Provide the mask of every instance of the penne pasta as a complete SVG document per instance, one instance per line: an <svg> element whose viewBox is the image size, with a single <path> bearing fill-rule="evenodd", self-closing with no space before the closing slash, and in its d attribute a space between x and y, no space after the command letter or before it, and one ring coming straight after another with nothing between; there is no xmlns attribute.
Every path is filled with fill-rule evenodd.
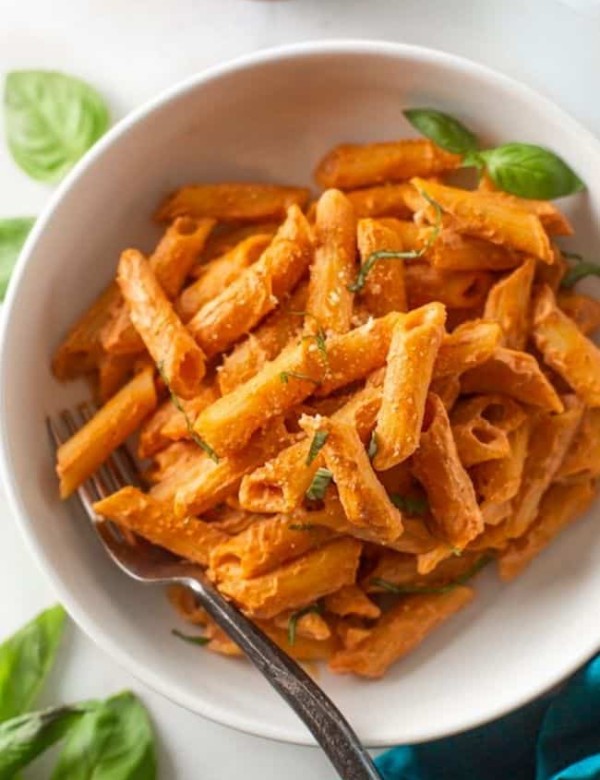
<svg viewBox="0 0 600 780"><path fill-rule="evenodd" d="M419 307L431 302L440 302L449 308L454 309L474 308L483 304L493 281L491 275L485 271L464 271L448 272L431 266L426 262L409 261L405 267L405 278L406 292L409 308Z"/></svg>
<svg viewBox="0 0 600 780"><path fill-rule="evenodd" d="M530 258L521 266L505 278L495 284L488 294L483 315L486 320L499 322L504 335L504 345L510 349L521 350L525 348L530 328L530 305L531 291L536 265L534 260Z"/></svg>
<svg viewBox="0 0 600 780"><path fill-rule="evenodd" d="M524 535L512 541L499 553L498 562L500 577L504 580L510 580L519 575L540 552L561 532L587 510L594 496L594 486L590 480L573 484L557 485L551 486L542 499L536 519Z"/></svg>
<svg viewBox="0 0 600 780"><path fill-rule="evenodd" d="M152 372L148 370L139 373L110 399L82 428L58 448L56 469L60 482L60 494L62 498L67 498L92 474L96 471L112 452L124 442L139 426L147 415L155 408L157 401Z"/></svg>
<svg viewBox="0 0 600 780"><path fill-rule="evenodd" d="M592 408L584 411L581 424L566 455L555 476L555 480L571 480L592 479L600 476L600 409Z"/></svg>
<svg viewBox="0 0 600 780"><path fill-rule="evenodd" d="M201 381L205 372L205 358L203 353L193 340L177 316L156 278L148 262L141 253L135 250L126 250L120 257L117 280L128 306L132 322L169 386L175 394L189 400L199 391Z"/></svg>
<svg viewBox="0 0 600 780"><path fill-rule="evenodd" d="M389 184L345 192L352 205L358 218L369 218L392 217L403 219L410 218L412 211L406 201L407 194L412 195L413 189L409 183Z"/></svg>
<svg viewBox="0 0 600 780"><path fill-rule="evenodd" d="M483 501L481 506L486 524L489 524L489 515L485 517L485 512L488 506L504 506L516 496L520 488L525 461L528 453L529 439L531 432L531 421L528 419L519 427L507 434L510 449L508 454L502 458L479 463L470 469L470 475L477 494Z"/></svg>
<svg viewBox="0 0 600 780"><path fill-rule="evenodd" d="M588 405L594 407L600 406L600 351L593 342L584 336L574 322L558 308L554 295L547 285L539 291L534 301L533 318L533 338L546 363L563 378L584 401Z"/></svg>
<svg viewBox="0 0 600 780"><path fill-rule="evenodd" d="M485 363L496 354L497 349L500 345L502 337L502 332L498 323L475 319L458 326L453 332L445 335L439 350L434 369L434 378L438 380L449 377L456 377L468 370Z"/></svg>
<svg viewBox="0 0 600 780"><path fill-rule="evenodd" d="M416 477L426 490L432 514L441 537L450 545L461 550L483 530L483 521L471 480L460 461L447 414L440 399L431 394L428 398L424 424L419 447L413 456L413 470Z"/></svg>
<svg viewBox="0 0 600 780"><path fill-rule="evenodd" d="M490 193L472 192L442 185L430 180L426 181L422 178L413 178L412 183L440 206L443 211L452 217L455 229L459 232L485 239L497 244L531 255L549 264L553 264L554 258L548 237L538 216L506 199L497 200Z"/></svg>
<svg viewBox="0 0 600 780"><path fill-rule="evenodd" d="M306 307L309 315L306 320L305 329L308 334L315 334L319 328L326 333L344 333L350 330L353 307L353 293L348 289L354 277L356 264L356 219L353 207L344 194L337 190L333 189L323 193L317 204L314 230L315 240L315 253L310 272L310 280Z"/></svg>
<svg viewBox="0 0 600 780"><path fill-rule="evenodd" d="M387 364L382 393L382 399L374 434L378 449L372 462L377 470L384 471L408 458L418 446L427 395L433 372L434 365L444 333L445 313L444 307L437 302L407 314L395 327L387 357Z"/></svg>
<svg viewBox="0 0 600 780"><path fill-rule="evenodd" d="M467 468L486 461L509 458L511 450L508 434L522 425L528 416L513 399L498 395L475 396L460 402L455 406L450 417L454 439L461 462Z"/></svg>
<svg viewBox="0 0 600 780"><path fill-rule="evenodd" d="M229 184L210 184L186 186L176 191L167 198L156 213L156 220L163 222L168 222L182 216L191 217L199 219L206 218L216 219L220 222L257 222L283 218L292 205L303 207L308 199L309 191L303 188L289 187L268 184L233 183Z"/></svg>
<svg viewBox="0 0 600 780"><path fill-rule="evenodd" d="M208 566L210 550L225 540L225 534L212 526L193 516L177 517L165 504L133 487L129 486L94 504L94 511L100 516L113 521L120 526L177 555L204 566Z"/></svg>
<svg viewBox="0 0 600 780"><path fill-rule="evenodd" d="M589 335L594 333L600 326L600 302L588 296L567 290L560 290L557 295L557 302L558 306L570 319L574 321L580 330L585 335Z"/></svg>
<svg viewBox="0 0 600 780"><path fill-rule="evenodd" d="M381 617L377 624L357 646L351 649L344 649L334 653L329 664L332 671L339 673L353 673L364 677L375 678L383 676L389 667L423 641L436 627L470 602L474 594L470 588L459 587L443 594L407 596Z"/></svg>
<svg viewBox="0 0 600 780"><path fill-rule="evenodd" d="M315 172L315 179L322 188L336 187L343 190L410 179L415 176L429 177L455 169L460 166L460 157L446 152L429 140L403 140L384 143L366 144L342 144L331 150L320 162Z"/></svg>
<svg viewBox="0 0 600 780"><path fill-rule="evenodd" d="M361 296L369 311L377 317L396 311L405 311L407 306L404 276L404 263L402 259L395 258L390 260L383 260L373 265L366 279ZM384 251L398 252L406 250L401 231L396 227L402 223L390 220L361 219L358 224L358 245L362 266L366 264L373 253Z"/></svg>

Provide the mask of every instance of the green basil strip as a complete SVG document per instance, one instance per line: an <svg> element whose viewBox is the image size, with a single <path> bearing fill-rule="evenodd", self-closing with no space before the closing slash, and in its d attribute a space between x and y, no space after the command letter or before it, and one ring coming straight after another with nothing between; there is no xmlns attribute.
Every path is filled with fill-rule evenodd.
<svg viewBox="0 0 600 780"><path fill-rule="evenodd" d="M391 502L399 509L409 515L417 516L421 516L427 513L429 507L427 499L423 497L418 497L404 496L394 492L390 497Z"/></svg>
<svg viewBox="0 0 600 780"><path fill-rule="evenodd" d="M408 121L423 135L445 150L457 154L463 154L477 149L477 137L459 121L448 114L429 108L407 109L403 112Z"/></svg>
<svg viewBox="0 0 600 780"><path fill-rule="evenodd" d="M492 181L503 191L525 198L549 200L569 195L583 190L585 186L581 180L562 159L549 150L535 145L515 142L502 145L496 148L480 152Z"/></svg>
<svg viewBox="0 0 600 780"><path fill-rule="evenodd" d="M44 611L5 641L0 647L0 721L4 721L21 714L31 707L45 680L53 664L63 631L66 616L63 608L58 605Z"/></svg>
<svg viewBox="0 0 600 780"><path fill-rule="evenodd" d="M449 592L460 586L464 585L478 573L492 560L492 556L483 555L469 570L448 584L440 586L414 585L397 585L389 581L382 578L371 578L371 584L386 590L397 595L430 594L441 594Z"/></svg>
<svg viewBox="0 0 600 780"><path fill-rule="evenodd" d="M110 120L106 104L97 92L83 81L61 73L46 71L13 71L6 76L4 100L6 135L9 149L15 161L28 175L37 180L47 182L57 182L108 129Z"/></svg>
<svg viewBox="0 0 600 780"><path fill-rule="evenodd" d="M24 243L35 221L35 218L25 217L19 218L0 219L0 300L4 299L9 281L15 264L18 258Z"/></svg>
<svg viewBox="0 0 600 780"><path fill-rule="evenodd" d="M308 500L323 500L328 487L333 478L332 472L326 468L318 468L312 481L305 495Z"/></svg>
<svg viewBox="0 0 600 780"><path fill-rule="evenodd" d="M309 466L315 459L326 442L329 435L327 431L316 431L312 440L306 460L306 465Z"/></svg>
<svg viewBox="0 0 600 780"><path fill-rule="evenodd" d="M568 289L572 288L577 282L586 277L591 276L600 276L600 265L587 261L582 261L570 268L565 274L561 281L561 287Z"/></svg>
<svg viewBox="0 0 600 780"><path fill-rule="evenodd" d="M157 772L154 738L149 718L144 708L137 698L130 692L124 692L107 700L86 715L70 730L51 778L55 780L129 780L155 780Z"/></svg>
<svg viewBox="0 0 600 780"><path fill-rule="evenodd" d="M318 603L314 603L294 612L290 616L288 622L288 645L293 646L296 640L297 626L298 621L304 616L311 613L322 614L322 606Z"/></svg>
<svg viewBox="0 0 600 780"><path fill-rule="evenodd" d="M86 714L97 706L94 701L71 706L64 706L26 714L7 720L0 724L0 780L12 780L18 771L29 764L39 755L52 745L63 738Z"/></svg>
<svg viewBox="0 0 600 780"><path fill-rule="evenodd" d="M198 635L188 635L183 633L176 629L171 630L172 635L188 643L200 646L205 646L211 641L209 637L206 637Z"/></svg>

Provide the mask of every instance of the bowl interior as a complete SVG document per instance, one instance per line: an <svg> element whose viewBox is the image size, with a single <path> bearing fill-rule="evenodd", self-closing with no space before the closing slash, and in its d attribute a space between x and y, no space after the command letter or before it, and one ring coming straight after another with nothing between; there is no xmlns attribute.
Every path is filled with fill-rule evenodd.
<svg viewBox="0 0 600 780"><path fill-rule="evenodd" d="M290 52L262 55L198 78L121 125L97 148L65 185L22 257L9 302L2 354L2 433L6 481L26 537L56 585L61 599L86 631L136 675L179 703L226 724L265 736L310 743L307 730L247 663L225 659L176 641L169 632L178 622L160 590L132 584L106 560L83 516L72 506L59 503L43 417L87 395L84 385L60 386L48 371L51 354L68 326L113 274L120 249L131 245L150 250L158 234L149 217L164 194L178 185L195 181L257 180L310 184L312 167L330 146L341 141L379 140L413 135L401 112L404 107L430 105L456 114L488 141L524 140L545 144L564 156L589 184L589 192L563 203L578 232L571 245L583 251L597 245L600 204L600 152L591 137L549 103L508 80L454 58L408 47L378 44L343 44L300 47ZM380 682L366 682L319 671L319 680L369 744L381 745L435 738L479 723L507 711L561 679L600 645L600 625L590 610L600 592L600 542L591 517L568 532L513 584L500 585L491 571L483 575L474 604L440 630Z"/></svg>

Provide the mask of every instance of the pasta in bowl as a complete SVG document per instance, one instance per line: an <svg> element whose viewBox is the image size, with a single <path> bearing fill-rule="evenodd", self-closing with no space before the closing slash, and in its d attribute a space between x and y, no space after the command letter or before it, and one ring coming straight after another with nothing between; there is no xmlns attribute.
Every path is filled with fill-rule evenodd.
<svg viewBox="0 0 600 780"><path fill-rule="evenodd" d="M324 44L322 50L271 55L197 80L115 130L65 186L25 252L9 301L2 359L4 470L21 525L73 616L100 644L150 685L192 709L231 725L277 739L309 740L243 661L221 657L238 652L198 609L186 591L159 592L131 586L103 559L80 518L61 503L47 451L39 442L43 415L90 397L90 375L100 409L87 434L66 444L59 461L64 496L122 439L139 449L148 483L143 491L130 487L98 508L108 517L207 567L216 583L292 655L318 664L319 681L371 745L434 738L496 716L554 683L596 648L598 635L585 607L596 591L594 524L583 520L546 545L592 499L595 386L589 380L597 306L587 288L566 288L564 250L579 249L591 258L594 233L585 213L595 204L595 145L563 117L511 83L451 58L376 44ZM562 201L507 192L495 163L467 182L460 169L466 153L439 147L405 121L402 110L429 104L457 114L482 137L481 146L517 138L557 151L591 187ZM185 645L170 634L173 628L206 646ZM306 142L291 149L288 140L301 125ZM24 338L32 354L25 362L18 353ZM310 123L299 111L311 97ZM202 109L209 95L214 104L210 119ZM444 91L436 91L442 66Z"/></svg>
<svg viewBox="0 0 600 780"><path fill-rule="evenodd" d="M61 495L66 498L129 436L139 430L138 457L148 460L147 491L129 486L94 504L98 514L176 554L207 567L211 579L290 654L302 660L328 659L330 670L377 678L474 597L470 580L486 563L496 559L502 579L512 579L591 503L600 469L597 429L600 400L600 351L588 337L600 324L600 302L586 295L561 291L569 266L556 240L574 230L553 202L520 198L497 190L487 172L473 191L439 181L468 160L424 139L335 147L319 164L315 178L327 188L312 203L305 188L243 183L189 185L172 194L156 212L166 230L148 259L137 248L122 251L115 280L77 321L53 357L58 379L90 375L102 407L57 453ZM206 629L198 641L225 655L242 654L180 585L169 596L181 616ZM455 122L450 116L427 109L438 122Z"/></svg>

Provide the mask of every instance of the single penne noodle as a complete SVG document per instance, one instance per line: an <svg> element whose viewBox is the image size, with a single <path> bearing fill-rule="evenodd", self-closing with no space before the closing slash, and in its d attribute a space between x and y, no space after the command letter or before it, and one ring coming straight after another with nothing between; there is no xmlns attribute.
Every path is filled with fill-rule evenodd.
<svg viewBox="0 0 600 780"><path fill-rule="evenodd" d="M299 421L302 427L312 438L318 430L328 434L322 452L326 467L331 471L347 521L352 526L363 528L367 527L374 537L392 542L402 535L402 515L393 504L375 474L363 443L354 427L346 423L326 418L312 418L304 417Z"/></svg>
<svg viewBox="0 0 600 780"><path fill-rule="evenodd" d="M326 611L341 617L355 616L370 619L377 619L381 614L381 608L374 603L358 585L353 584L344 586L339 590L326 596L324 600L324 606Z"/></svg>
<svg viewBox="0 0 600 780"><path fill-rule="evenodd" d="M450 412L454 406L460 394L460 376L457 374L449 374L445 376L434 377L430 385L430 391L434 393L439 397L447 411Z"/></svg>
<svg viewBox="0 0 600 780"><path fill-rule="evenodd" d="M324 188L336 187L342 189L350 189L409 179L415 176L434 176L459 167L461 157L448 153L430 141L423 139L366 144L342 144L331 150L320 162L314 175L319 185Z"/></svg>
<svg viewBox="0 0 600 780"><path fill-rule="evenodd" d="M418 446L427 395L433 372L433 368L444 333L445 309L441 304L435 303L410 312L400 320L394 329L387 357L387 364L382 393L382 400L374 433L377 444L377 450L373 460L374 467L380 471L385 471L409 457Z"/></svg>
<svg viewBox="0 0 600 780"><path fill-rule="evenodd" d="M293 646L289 642L289 633L287 628L284 629L274 624L273 621L268 621L256 620L257 625L285 652L296 660L310 663L312 662L324 660L330 657L336 645L335 637L331 636L327 639L316 640L299 634L296 636Z"/></svg>
<svg viewBox="0 0 600 780"><path fill-rule="evenodd" d="M307 203L309 193L307 189L266 184L238 183L212 184L186 186L176 191L163 202L156 215L157 221L170 221L181 216L216 219L220 222L257 222L284 218L289 206L296 205L302 207Z"/></svg>
<svg viewBox="0 0 600 780"><path fill-rule="evenodd" d="M228 252L206 264L199 266L201 273L195 282L183 289L177 301L176 310L183 322L187 322L207 303L217 296L232 283L236 280L243 270L257 261L271 241L271 234L258 234L246 238Z"/></svg>
<svg viewBox="0 0 600 780"><path fill-rule="evenodd" d="M118 283L129 307L131 319L154 361L159 367L162 374L175 394L187 400L198 393L205 370L204 355L180 321L159 284L148 262L141 253L135 250L127 250L121 254L118 271Z"/></svg>
<svg viewBox="0 0 600 780"><path fill-rule="evenodd" d="M155 408L157 401L152 371L141 371L120 390L75 434L58 448L56 469L60 482L60 496L65 499L74 492L139 426L146 416Z"/></svg>
<svg viewBox="0 0 600 780"><path fill-rule="evenodd" d="M434 379L439 379L458 376L469 369L482 364L489 360L496 352L501 343L502 332L498 323L475 319L464 323L445 336L440 347L434 368Z"/></svg>
<svg viewBox="0 0 600 780"><path fill-rule="evenodd" d="M498 562L500 577L504 580L512 579L522 572L534 558L548 546L562 531L588 509L595 495L593 482L588 480L573 484L557 484L550 487L541 501L536 519L526 533L520 538L512 541L499 553Z"/></svg>
<svg viewBox="0 0 600 780"><path fill-rule="evenodd" d="M574 396L567 396L565 400L565 411L559 414L540 415L533 426L529 441L529 446L519 491L514 500L514 510L506 525L506 539L520 538L534 521L541 498L553 480L565 457L581 423L584 409L583 404Z"/></svg>
<svg viewBox="0 0 600 780"><path fill-rule="evenodd" d="M128 486L94 504L94 510L100 516L110 520L181 557L207 567L211 549L225 540L225 534L194 516L177 517L167 505L132 486Z"/></svg>
<svg viewBox="0 0 600 780"><path fill-rule="evenodd" d="M212 219L195 220L188 217L183 217L175 220L167 229L149 259L150 265L158 283L162 288L169 300L173 300L178 294L185 280L198 258L215 223ZM144 344L131 321L126 303L122 300L113 305L111 318L102 330L102 342L105 350L119 354L133 354L143 350Z"/></svg>
<svg viewBox="0 0 600 780"><path fill-rule="evenodd" d="M231 353L226 355L221 366L217 368L219 385L222 395L226 394L255 375L267 362L273 359L300 334L304 318L298 314L304 311L306 306L307 286L302 282L288 300L282 301L280 306L270 314L265 319L247 338L235 346Z"/></svg>
<svg viewBox="0 0 600 780"><path fill-rule="evenodd" d="M313 255L313 249L309 226L304 216L297 207L291 207L287 218L257 262L245 270L234 282L214 299L206 304L187 324L189 330L206 353L211 356L225 350L247 333L268 313L277 306L279 299L294 288L306 271Z"/></svg>
<svg viewBox="0 0 600 780"><path fill-rule="evenodd" d="M390 550L382 550L374 567L365 578L361 584L368 593L383 593L387 591L383 583L397 587L406 586L440 588L455 583L458 578L463 577L469 573L481 558L480 553L466 552L459 556L453 555L451 551L449 556L443 560L430 572L423 574L418 569L418 557Z"/></svg>
<svg viewBox="0 0 600 780"><path fill-rule="evenodd" d="M436 301L441 303L449 308L468 309L480 306L485 300L493 280L491 274L485 271L450 271L440 270L423 261L408 261L405 266L405 278L406 292L409 308L414 308Z"/></svg>
<svg viewBox="0 0 600 780"><path fill-rule="evenodd" d="M96 367L99 358L102 353L101 344L101 333L106 324L110 320L113 307L119 300L121 296L117 283L112 282L98 297L76 322L56 351L52 360L52 370L57 379L64 381L75 378L92 370Z"/></svg>
<svg viewBox="0 0 600 780"><path fill-rule="evenodd" d="M268 573L252 578L244 578L232 567L223 572L224 578L219 578L219 570L212 573L217 579L219 589L223 594L232 599L253 617L268 619L287 609L297 609L312 603L347 584L352 584L355 580L362 544L356 540L350 539L334 540L291 561Z"/></svg>
<svg viewBox="0 0 600 780"><path fill-rule="evenodd" d="M486 320L499 322L504 335L504 346L517 350L524 350L528 339L530 328L530 313L531 291L536 265L535 260L529 258L526 262L506 277L495 284L488 294L483 315Z"/></svg>
<svg viewBox="0 0 600 780"><path fill-rule="evenodd" d="M533 256L542 260L549 264L553 263L554 257L548 237L538 216L522 207L504 199L498 200L489 193L469 191L447 186L420 178L411 180L416 188L424 192L452 217L454 225L459 232L473 235Z"/></svg>
<svg viewBox="0 0 600 780"><path fill-rule="evenodd" d="M373 316L379 317L394 311L405 311L407 307L404 277L404 260L397 258L377 261L367 275L361 298ZM362 266L366 263L373 253L383 251L405 251L406 247L400 230L393 226L403 224L392 220L361 219L358 224L357 240Z"/></svg>
<svg viewBox="0 0 600 780"><path fill-rule="evenodd" d="M484 395L473 397L458 403L454 408L450 417L454 439L462 463L467 468L486 461L507 458L510 454L510 445L508 433L522 425L527 417L521 406L512 399L499 395Z"/></svg>
<svg viewBox="0 0 600 780"><path fill-rule="evenodd" d="M534 301L533 316L533 337L536 345L542 354L544 361L566 381L588 406L600 407L600 349L589 339L583 335L575 323L558 308L554 295L548 286L544 286L538 293Z"/></svg>
<svg viewBox="0 0 600 780"><path fill-rule="evenodd" d="M339 673L353 673L364 677L375 678L383 676L389 667L416 647L440 624L469 603L475 595L470 588L458 587L442 594L423 594L407 596L382 616L365 639L352 649L344 649L334 653L329 664L332 671Z"/></svg>
<svg viewBox="0 0 600 780"><path fill-rule="evenodd" d="M251 471L270 457L289 441L289 435L280 421L274 421L271 425L255 434L245 447L226 457L220 457L217 463L208 456L202 463L200 468L180 485L175 494L174 508L177 515L200 514L217 505L223 498L236 491L243 476Z"/></svg>
<svg viewBox="0 0 600 780"><path fill-rule="evenodd" d="M389 184L350 191L345 194L353 205L357 218L368 218L391 217L402 219L409 219L412 215L412 211L406 202L407 193L412 196L413 186L406 182L397 184Z"/></svg>
<svg viewBox="0 0 600 780"><path fill-rule="evenodd" d="M586 295L577 293L570 290L560 290L557 295L557 305L568 317L574 321L584 335L589 335L595 332L600 326L600 302Z"/></svg>
<svg viewBox="0 0 600 780"><path fill-rule="evenodd" d="M537 216L548 234L566 236L572 235L574 231L566 216L550 201L522 198L504 192L488 190L488 194L483 196L481 201L484 205L487 201L493 205L507 205L527 211ZM477 191L481 193L481 187Z"/></svg>
<svg viewBox="0 0 600 780"><path fill-rule="evenodd" d="M305 530L286 515L278 515L259 519L239 534L224 540L211 554L211 569L219 573L234 564L239 570L242 576L247 578L264 574L332 540L337 533L325 527L313 526Z"/></svg>
<svg viewBox="0 0 600 780"><path fill-rule="evenodd" d="M428 398L424 424L419 447L413 456L413 472L426 491L434 520L441 537L450 545L462 550L465 546L483 530L483 520L477 502L472 483L459 458L447 413L440 399L432 394Z"/></svg>
<svg viewBox="0 0 600 780"><path fill-rule="evenodd" d="M559 412L563 411L563 403L551 384L542 372L536 359L532 354L499 347L488 360L462 374L461 379L462 392L467 394L480 393L502 393L526 404L537 406L550 411Z"/></svg>
<svg viewBox="0 0 600 780"><path fill-rule="evenodd" d="M315 334L319 328L326 333L344 333L350 330L353 306L353 293L348 289L356 274L356 218L353 207L343 193L338 190L332 189L323 193L317 204L314 230L315 242L314 258L310 271L310 280L306 307L308 314L305 324L305 331L309 334Z"/></svg>
<svg viewBox="0 0 600 780"><path fill-rule="evenodd" d="M581 424L569 449L562 463L555 476L556 480L590 479L600 476L600 408L588 408L584 412Z"/></svg>
<svg viewBox="0 0 600 780"><path fill-rule="evenodd" d="M486 505L491 504L498 506L510 501L517 495L521 484L524 466L528 451L529 438L531 431L531 418L528 418L522 425L508 434L510 450L508 455L498 460L494 460L481 463L471 468L470 473L476 492L483 500L482 506L485 510Z"/></svg>

